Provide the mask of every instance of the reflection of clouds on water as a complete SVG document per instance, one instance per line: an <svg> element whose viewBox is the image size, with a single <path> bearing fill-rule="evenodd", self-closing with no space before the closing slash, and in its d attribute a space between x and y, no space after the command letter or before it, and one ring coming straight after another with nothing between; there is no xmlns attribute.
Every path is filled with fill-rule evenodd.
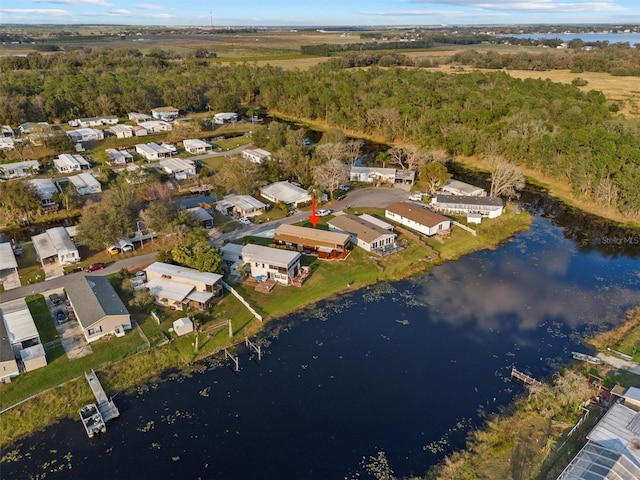
<svg viewBox="0 0 640 480"><path fill-rule="evenodd" d="M557 232L528 232L496 252L485 252L443 265L421 279L422 287L419 300L429 305L432 319L459 325L475 325L481 330L499 329L505 326L505 322L517 322L517 325L509 325L510 329L534 329L551 319L564 322L572 328L591 323L614 323L620 321L625 309L640 303L637 278L632 271L613 268L606 272L601 271L600 259L596 255L585 256L576 252L572 243L557 237ZM541 245L541 235L546 237L546 243Z"/></svg>

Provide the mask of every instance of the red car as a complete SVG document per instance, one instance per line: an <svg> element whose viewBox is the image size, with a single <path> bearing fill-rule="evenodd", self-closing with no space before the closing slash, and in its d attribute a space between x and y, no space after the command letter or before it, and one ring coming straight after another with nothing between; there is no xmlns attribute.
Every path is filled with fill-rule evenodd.
<svg viewBox="0 0 640 480"><path fill-rule="evenodd" d="M106 268L108 266L104 263L95 263L90 265L84 269L84 272L88 272L86 273L92 272Z"/></svg>

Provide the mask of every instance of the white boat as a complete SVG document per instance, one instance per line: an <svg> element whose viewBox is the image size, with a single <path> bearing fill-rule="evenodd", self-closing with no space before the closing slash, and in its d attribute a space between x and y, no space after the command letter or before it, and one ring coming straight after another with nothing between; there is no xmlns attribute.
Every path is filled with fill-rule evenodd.
<svg viewBox="0 0 640 480"><path fill-rule="evenodd" d="M84 406L79 410L80 416L89 438L93 438L96 433L102 433L106 432L106 425L100 412L95 404L91 403Z"/></svg>
<svg viewBox="0 0 640 480"><path fill-rule="evenodd" d="M572 357L577 360L583 361L594 364L599 365L597 364L602 364L605 362L599 358L582 353L578 352L572 352Z"/></svg>

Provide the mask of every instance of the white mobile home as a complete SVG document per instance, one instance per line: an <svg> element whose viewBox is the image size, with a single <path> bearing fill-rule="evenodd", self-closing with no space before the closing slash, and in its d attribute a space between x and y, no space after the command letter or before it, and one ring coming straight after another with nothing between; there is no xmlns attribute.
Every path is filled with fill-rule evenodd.
<svg viewBox="0 0 640 480"><path fill-rule="evenodd" d="M386 207L385 212L385 217L411 229L421 233L427 236L431 236L440 233L450 232L451 222L448 218L411 203L403 202L397 202Z"/></svg>
<svg viewBox="0 0 640 480"><path fill-rule="evenodd" d="M138 144L135 146L136 152L145 158L149 162L163 158L171 157L171 151L167 148L159 145L155 143L150 143L146 144Z"/></svg>
<svg viewBox="0 0 640 480"><path fill-rule="evenodd" d="M183 142L183 146L188 153L195 154L203 154L212 151L212 145L204 141L197 139L185 139Z"/></svg>
<svg viewBox="0 0 640 480"><path fill-rule="evenodd" d="M38 179L32 179L28 181L28 184L35 188L36 193L41 201L42 207L48 207L57 203L52 199L59 191L59 190L53 179L45 178L40 178Z"/></svg>
<svg viewBox="0 0 640 480"><path fill-rule="evenodd" d="M67 173L85 170L89 170L91 167L90 163L83 157L80 155L64 154L60 154L54 161L54 166L59 173Z"/></svg>
<svg viewBox="0 0 640 480"><path fill-rule="evenodd" d="M80 256L77 248L64 227L54 227L41 234L32 237L33 245L36 251L38 260L43 264L57 262L63 266L74 264L80 261Z"/></svg>
<svg viewBox="0 0 640 480"><path fill-rule="evenodd" d="M73 185L78 194L82 196L101 192L101 183L90 173L86 172L73 176L69 176L68 179Z"/></svg>
<svg viewBox="0 0 640 480"><path fill-rule="evenodd" d="M39 161L34 160L10 163L0 165L0 178L7 180L14 178L20 178L37 174L39 170Z"/></svg>

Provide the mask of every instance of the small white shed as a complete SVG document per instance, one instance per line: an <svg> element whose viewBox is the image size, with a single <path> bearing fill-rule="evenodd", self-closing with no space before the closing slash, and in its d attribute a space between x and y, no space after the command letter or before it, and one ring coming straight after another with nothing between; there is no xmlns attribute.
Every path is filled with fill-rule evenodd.
<svg viewBox="0 0 640 480"><path fill-rule="evenodd" d="M173 322L173 328L175 332L178 336L182 336L187 334L193 332L194 328L192 321L188 317L184 317L178 319Z"/></svg>

